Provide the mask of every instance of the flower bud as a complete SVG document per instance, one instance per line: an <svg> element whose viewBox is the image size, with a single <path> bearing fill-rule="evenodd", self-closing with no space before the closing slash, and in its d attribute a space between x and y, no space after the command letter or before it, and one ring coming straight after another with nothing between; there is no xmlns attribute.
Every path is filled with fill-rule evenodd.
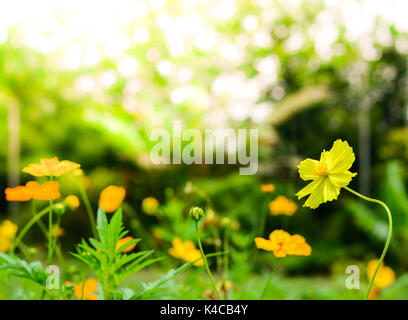
<svg viewBox="0 0 408 320"><path fill-rule="evenodd" d="M58 203L53 206L53 210L55 213L55 214L59 215L63 215L65 212L66 208L64 204L62 203Z"/></svg>
<svg viewBox="0 0 408 320"><path fill-rule="evenodd" d="M33 247L29 247L31 248L28 248L27 253L30 258L35 258L37 256L38 252L39 251L35 248Z"/></svg>
<svg viewBox="0 0 408 320"><path fill-rule="evenodd" d="M197 221L198 221L205 215L203 210L199 207L192 207L189 212L190 217L194 220Z"/></svg>

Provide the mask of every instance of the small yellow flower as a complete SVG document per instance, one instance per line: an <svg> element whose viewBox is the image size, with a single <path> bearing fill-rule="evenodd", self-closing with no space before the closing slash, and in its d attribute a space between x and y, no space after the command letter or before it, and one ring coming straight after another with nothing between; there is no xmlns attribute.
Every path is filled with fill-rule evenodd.
<svg viewBox="0 0 408 320"><path fill-rule="evenodd" d="M282 214L284 215L291 216L295 213L297 209L297 205L291 200L283 196L278 196L276 199L269 203L269 207L271 215L278 215Z"/></svg>
<svg viewBox="0 0 408 320"><path fill-rule="evenodd" d="M379 269L375 278L374 282L374 286L380 289L384 288L392 284L395 280L395 272L389 267L382 264ZM374 273L376 267L379 261L377 258L376 260L372 260L368 263L367 268L367 277L370 281Z"/></svg>
<svg viewBox="0 0 408 320"><path fill-rule="evenodd" d="M265 193L271 193L275 191L275 186L272 184L264 184L266 185L261 185L261 191Z"/></svg>
<svg viewBox="0 0 408 320"><path fill-rule="evenodd" d="M59 161L57 157L49 159L41 159L40 164L31 164L23 169L23 172L28 173L32 175L37 177L46 176L55 176L57 177L69 172L73 171L81 166L78 164L67 160Z"/></svg>
<svg viewBox="0 0 408 320"><path fill-rule="evenodd" d="M0 226L0 252L7 252L11 247L15 238L18 229L17 225L8 220L5 220Z"/></svg>
<svg viewBox="0 0 408 320"><path fill-rule="evenodd" d="M73 285L74 294L78 299L83 300L98 300L98 297L94 294L98 291L97 287L99 283L96 279L92 278L89 278L84 281L83 281L78 284L74 284L68 281L64 283L65 286L69 285Z"/></svg>
<svg viewBox="0 0 408 320"><path fill-rule="evenodd" d="M346 141L336 140L333 145L330 151L322 151L320 161L314 160L309 158L301 162L298 166L300 177L306 181L311 180L313 181L297 193L298 199L310 195L304 205L313 209L317 208L320 204L337 199L341 189L347 186L356 174L348 171L355 160L355 156L352 149Z"/></svg>
<svg viewBox="0 0 408 320"><path fill-rule="evenodd" d="M69 207L73 210L79 207L80 203L79 198L77 196L71 195L67 197L66 198L65 200Z"/></svg>
<svg viewBox="0 0 408 320"><path fill-rule="evenodd" d="M296 234L292 236L287 232L283 230L275 230L269 235L269 239L259 238L259 237L254 239L256 245L258 249L269 251L273 251L274 255L279 258L285 257L288 255L294 255L309 256L312 250L309 244L307 244L304 237Z"/></svg>
<svg viewBox="0 0 408 320"><path fill-rule="evenodd" d="M177 237L172 240L173 247L169 249L169 253L173 256L177 258L181 259L187 262L191 262L196 260L200 258L201 254L200 250L197 249L192 241L187 241L183 242L180 238ZM194 263L194 266L202 266L203 264L203 260L201 259Z"/></svg>
<svg viewBox="0 0 408 320"><path fill-rule="evenodd" d="M123 238L118 241L115 250L117 251L119 249L128 242L134 239L133 237L129 236ZM122 251L122 253L126 253L131 251L136 247L137 243L135 243L133 244Z"/></svg>
<svg viewBox="0 0 408 320"><path fill-rule="evenodd" d="M148 197L142 200L142 207L143 211L147 214L154 214L159 206L159 203L157 199L153 197Z"/></svg>
<svg viewBox="0 0 408 320"><path fill-rule="evenodd" d="M117 186L112 185L107 187L101 192L99 200L99 206L107 213L111 213L116 211L121 205L125 197L126 193L126 192L125 188L118 186Z"/></svg>
<svg viewBox="0 0 408 320"><path fill-rule="evenodd" d="M52 227L51 231L51 235L54 239L57 235L59 237L65 235L65 230L60 227L58 227L55 223Z"/></svg>

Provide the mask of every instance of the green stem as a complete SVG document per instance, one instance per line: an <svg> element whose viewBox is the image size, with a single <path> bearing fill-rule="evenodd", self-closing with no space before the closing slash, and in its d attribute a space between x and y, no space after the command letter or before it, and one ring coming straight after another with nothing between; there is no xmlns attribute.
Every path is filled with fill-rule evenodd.
<svg viewBox="0 0 408 320"><path fill-rule="evenodd" d="M228 278L229 262L229 253L228 255L229 247L229 235L230 231L228 227L227 227L224 232L223 247L223 251L226 252L226 253L223 258L223 274L222 278L223 280L223 284L225 284L225 280L226 282ZM224 288L224 299L227 300L228 298L228 290L225 286Z"/></svg>
<svg viewBox="0 0 408 320"><path fill-rule="evenodd" d="M11 253L14 253L15 248L16 248L24 236L33 225L40 219L49 212L50 208L51 207L47 207L34 216L24 227L18 235L11 249Z"/></svg>
<svg viewBox="0 0 408 320"><path fill-rule="evenodd" d="M55 233L53 241L53 250L56 251L57 247L58 234L61 221L61 216L59 213L57 216L57 220L56 224Z"/></svg>
<svg viewBox="0 0 408 320"><path fill-rule="evenodd" d="M48 241L48 251L47 264L50 265L52 260L53 250L52 231L52 214L53 200L52 187L53 177L54 176L50 175L51 189L50 203L49 218Z"/></svg>
<svg viewBox="0 0 408 320"><path fill-rule="evenodd" d="M223 264L223 278L224 280L227 279L228 275L229 263L229 257L228 253L224 255ZM224 252L228 252L229 250L229 240L230 232L229 228L226 228L224 232L223 249Z"/></svg>
<svg viewBox="0 0 408 320"><path fill-rule="evenodd" d="M43 233L46 239L48 238L48 233L46 228L44 224L41 220L38 220L37 223L39 227ZM32 201L32 216L35 217L37 213L35 202L34 198Z"/></svg>
<svg viewBox="0 0 408 320"><path fill-rule="evenodd" d="M275 265L273 270L272 271L269 276L265 287L260 297L260 300L264 300L263 299L270 285L270 283L275 273L278 268L279 262L279 260L278 260Z"/></svg>
<svg viewBox="0 0 408 320"><path fill-rule="evenodd" d="M96 227L95 216L90 203L89 199L83 186L82 182L78 182L79 189L82 199L84 202L89 218L92 230L93 236L96 239L98 239L98 236Z"/></svg>
<svg viewBox="0 0 408 320"><path fill-rule="evenodd" d="M260 218L259 222L258 227L255 234L254 233L253 238L258 236L262 236L263 237L265 229L266 222L268 214L268 212L265 212L266 205L269 201L265 195L262 206L260 214ZM255 267L258 255L258 251L254 245L252 253L253 257L251 260L251 270Z"/></svg>
<svg viewBox="0 0 408 320"><path fill-rule="evenodd" d="M198 223L198 221L195 221L195 225L196 235L200 250L201 254L204 264L206 270L213 288L217 296L217 299L221 298L220 297L220 295L217 289L214 279L208 266L208 264L204 253L203 250L199 234Z"/></svg>
<svg viewBox="0 0 408 320"><path fill-rule="evenodd" d="M267 215L268 215L267 212L265 214L265 208L267 201L266 196L263 201L263 203L261 211L261 216L258 233L259 236L263 236L266 223Z"/></svg>
<svg viewBox="0 0 408 320"><path fill-rule="evenodd" d="M367 300L369 296L370 291L374 283L376 275L382 264L385 256L389 247L392 235L393 224L391 212L386 204L379 200L370 198L363 195L347 187L345 187L346 190L366 201L373 202L381 205L385 210L388 216L388 223L389 221L388 230L388 234L386 242L378 263L374 272L374 273L369 282L368 288L364 299Z"/></svg>

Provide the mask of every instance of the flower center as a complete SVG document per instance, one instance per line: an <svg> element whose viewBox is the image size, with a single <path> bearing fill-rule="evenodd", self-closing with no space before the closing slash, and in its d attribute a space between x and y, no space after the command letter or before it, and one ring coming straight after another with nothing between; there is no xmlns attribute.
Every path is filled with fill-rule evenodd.
<svg viewBox="0 0 408 320"><path fill-rule="evenodd" d="M323 162L319 162L313 169L313 171L316 175L321 176L326 176L328 173L328 169L327 164Z"/></svg>

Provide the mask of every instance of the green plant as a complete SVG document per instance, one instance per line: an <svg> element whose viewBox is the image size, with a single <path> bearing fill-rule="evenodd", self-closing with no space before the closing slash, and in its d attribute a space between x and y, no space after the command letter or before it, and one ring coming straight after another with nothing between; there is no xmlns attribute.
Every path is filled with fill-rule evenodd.
<svg viewBox="0 0 408 320"><path fill-rule="evenodd" d="M77 253L71 253L76 257L88 265L94 273L101 285L104 299L114 299L120 297L119 284L130 276L142 269L164 258L148 258L153 254L153 250L148 250L135 253L125 254L123 251L140 241L140 239L134 239L126 243L119 248L116 248L118 241L124 237L127 233L124 229L122 222L122 209L120 208L113 216L109 222L105 213L100 207L97 216L97 229L99 240L92 238L89 239L90 245L84 240L77 246Z"/></svg>

